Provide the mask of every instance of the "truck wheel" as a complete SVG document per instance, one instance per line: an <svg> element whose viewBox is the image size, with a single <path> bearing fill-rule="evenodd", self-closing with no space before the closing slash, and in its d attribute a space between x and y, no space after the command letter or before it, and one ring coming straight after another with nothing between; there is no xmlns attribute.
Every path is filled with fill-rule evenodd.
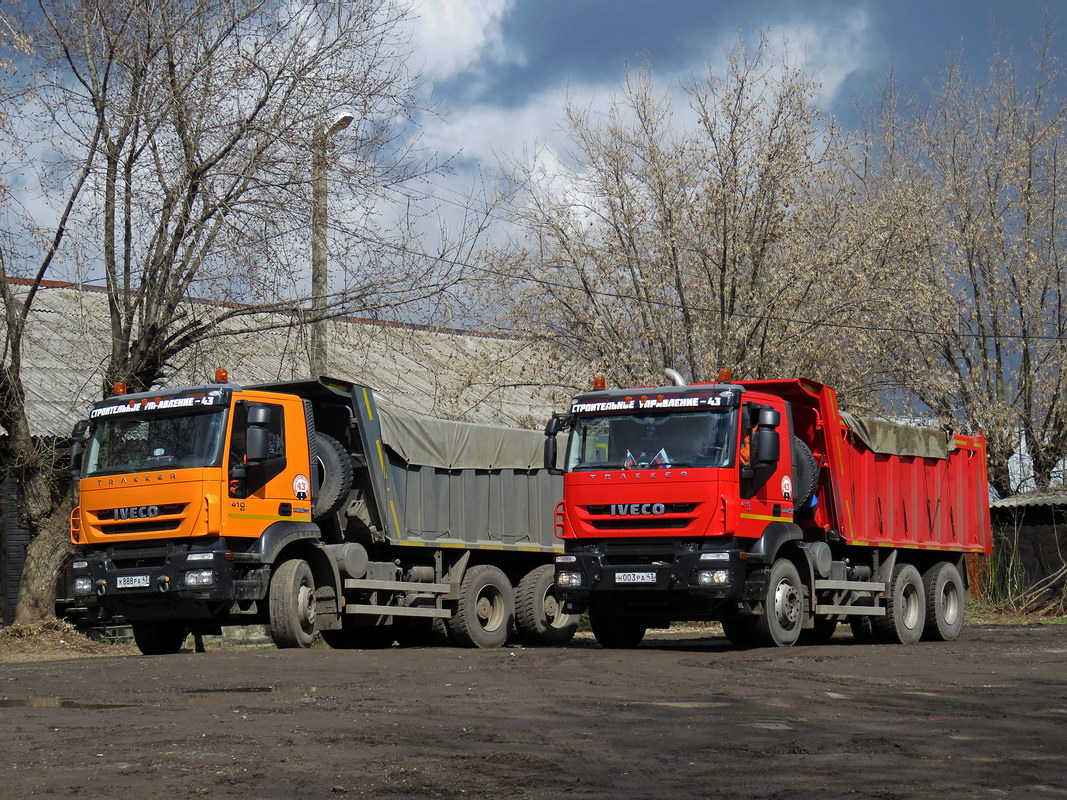
<svg viewBox="0 0 1067 800"><path fill-rule="evenodd" d="M313 497L313 517L317 520L338 510L351 491L353 479L350 457L340 442L324 433L315 432L315 450L316 490Z"/></svg>
<svg viewBox="0 0 1067 800"><path fill-rule="evenodd" d="M734 614L729 617L721 620L724 635L731 644L738 648L747 648L753 646L753 617L744 616Z"/></svg>
<svg viewBox="0 0 1067 800"><path fill-rule="evenodd" d="M804 604L803 585L796 567L791 561L783 558L775 561L771 568L764 603L764 613L756 618L753 627L753 634L755 643L762 646L791 646L797 642L803 625L804 615Z"/></svg>
<svg viewBox="0 0 1067 800"><path fill-rule="evenodd" d="M306 648L310 646L315 635L316 615L315 586L312 572L307 562L301 559L291 559L278 566L271 579L269 593L269 619L272 638L278 648Z"/></svg>
<svg viewBox="0 0 1067 800"><path fill-rule="evenodd" d="M553 564L543 564L527 573L520 581L516 593L516 624L520 640L526 644L551 646L565 644L572 639L578 624L578 616L563 613L563 607L556 594L555 587L555 569Z"/></svg>
<svg viewBox="0 0 1067 800"><path fill-rule="evenodd" d="M142 655L164 655L178 653L188 634L188 629L184 621L164 620L160 621L130 621L135 642Z"/></svg>
<svg viewBox="0 0 1067 800"><path fill-rule="evenodd" d="M446 621L442 618L432 618L430 625L430 639L432 644L436 646L455 646L456 644L451 635Z"/></svg>
<svg viewBox="0 0 1067 800"><path fill-rule="evenodd" d="M339 629L329 630L324 630L320 632L324 642L333 649L382 649L391 647L396 639L395 630L390 626L355 626L350 624Z"/></svg>
<svg viewBox="0 0 1067 800"><path fill-rule="evenodd" d="M929 569L923 575L923 583L925 591L926 617L923 639L939 641L951 641L957 639L963 627L966 592L959 571L956 566L948 562L940 562Z"/></svg>
<svg viewBox="0 0 1067 800"><path fill-rule="evenodd" d="M793 492L793 503L795 508L799 508L805 505L815 491L818 475L818 465L810 449L804 442L794 435L791 439Z"/></svg>
<svg viewBox="0 0 1067 800"><path fill-rule="evenodd" d="M851 617L849 622L854 641L861 644L875 644L878 640L874 631L871 616L864 615Z"/></svg>
<svg viewBox="0 0 1067 800"><path fill-rule="evenodd" d="M921 576L916 568L909 564L897 564L893 571L885 607L886 613L883 617L876 617L871 620L878 641L891 644L913 644L919 641L923 632L926 613L925 606L925 595Z"/></svg>
<svg viewBox="0 0 1067 800"><path fill-rule="evenodd" d="M637 647L646 633L646 626L635 618L618 615L592 606L589 611L590 626L597 641L602 647L613 649L628 649Z"/></svg>
<svg viewBox="0 0 1067 800"><path fill-rule="evenodd" d="M506 641L515 613L514 591L506 575L499 568L489 565L477 565L467 570L460 586L455 615L446 623L450 636L457 645L466 647L489 648L502 646Z"/></svg>
<svg viewBox="0 0 1067 800"><path fill-rule="evenodd" d="M802 630L797 643L804 645L821 645L828 644L832 639L837 628L837 620L825 617L816 617L813 622L813 628Z"/></svg>

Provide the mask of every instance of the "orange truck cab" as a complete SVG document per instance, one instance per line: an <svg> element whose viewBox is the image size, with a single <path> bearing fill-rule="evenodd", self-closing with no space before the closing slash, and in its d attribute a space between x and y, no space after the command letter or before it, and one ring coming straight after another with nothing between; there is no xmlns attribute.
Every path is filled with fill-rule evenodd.
<svg viewBox="0 0 1067 800"><path fill-rule="evenodd" d="M384 646L398 639L448 641L469 646L499 646L514 626L529 640L558 643L572 636L576 620L560 613L554 595L552 512L560 491L559 479L540 467L542 437L536 432L439 420L379 408L371 388L327 378L247 387L229 383L224 374L219 383L134 394L118 393L96 404L76 428L72 467L79 478L80 501L71 518L75 599L94 613L118 614L128 619L143 653L177 652L188 633L221 633L221 625L267 624L280 647L307 647L318 633L334 647Z"/></svg>
<svg viewBox="0 0 1067 800"><path fill-rule="evenodd" d="M809 380L729 381L721 383L596 390L574 398L568 413L554 415L546 428L545 468L555 466L557 433L570 430L565 456L564 497L557 514L557 532L566 550L556 558L557 590L568 613L588 612L597 641L608 647L635 647L649 627L665 627L678 620L719 620L735 644L788 645L829 640L839 623L848 622L858 638L910 643L922 638L953 639L960 633L966 592L965 554L989 554L991 542L983 439L856 417L840 412L833 389Z"/></svg>

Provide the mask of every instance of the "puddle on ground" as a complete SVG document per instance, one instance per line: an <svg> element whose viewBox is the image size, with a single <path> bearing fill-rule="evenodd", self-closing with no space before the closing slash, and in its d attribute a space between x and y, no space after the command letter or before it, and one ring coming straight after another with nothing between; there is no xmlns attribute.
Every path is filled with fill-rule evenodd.
<svg viewBox="0 0 1067 800"><path fill-rule="evenodd" d="M200 694L204 693L208 694L221 693L271 693L274 687L268 687L256 686L254 687L209 688L201 688L181 690L182 693L193 694Z"/></svg>
<svg viewBox="0 0 1067 800"><path fill-rule="evenodd" d="M0 708L63 708L89 710L104 709L129 708L133 704L99 703L91 703L52 697L32 697L30 698L0 698Z"/></svg>

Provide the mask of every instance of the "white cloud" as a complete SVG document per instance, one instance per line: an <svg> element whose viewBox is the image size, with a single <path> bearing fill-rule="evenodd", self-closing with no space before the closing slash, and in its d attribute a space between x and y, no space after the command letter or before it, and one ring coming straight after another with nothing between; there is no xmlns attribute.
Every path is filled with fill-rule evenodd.
<svg viewBox="0 0 1067 800"><path fill-rule="evenodd" d="M521 52L505 46L501 31L502 20L513 5L513 0L424 0L414 9L413 42L416 62L422 60L421 74L431 82L444 80L473 67L486 63L497 64L522 61Z"/></svg>

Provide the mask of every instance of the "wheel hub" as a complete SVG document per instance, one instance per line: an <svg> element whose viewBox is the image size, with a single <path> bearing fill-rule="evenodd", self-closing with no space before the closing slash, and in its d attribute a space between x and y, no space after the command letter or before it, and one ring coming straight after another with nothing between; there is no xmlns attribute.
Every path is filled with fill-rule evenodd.
<svg viewBox="0 0 1067 800"><path fill-rule="evenodd" d="M796 587L790 581L781 581L776 588L774 600L775 612L778 620L784 627L788 628L795 624L800 617L800 597Z"/></svg>

